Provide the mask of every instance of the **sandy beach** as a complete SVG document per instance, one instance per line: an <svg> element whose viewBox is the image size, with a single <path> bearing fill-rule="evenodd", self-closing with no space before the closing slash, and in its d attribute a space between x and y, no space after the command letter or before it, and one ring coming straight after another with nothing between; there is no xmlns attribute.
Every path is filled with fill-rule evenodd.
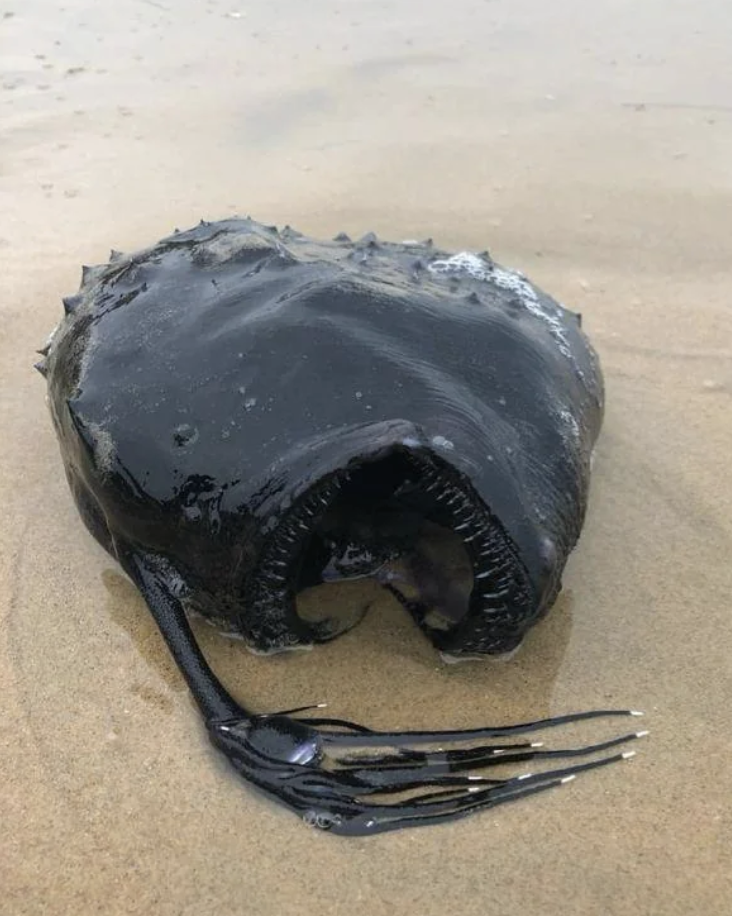
<svg viewBox="0 0 732 916"><path fill-rule="evenodd" d="M262 914L266 916L476 916L486 914L718 916L732 901L732 619L732 152L732 7L728 2L457 0L446 7L412 0L265 0L65 0L2 0L0 107L0 407L3 435L0 450L0 914ZM445 666L396 603L374 585L368 618L345 637L312 652L260 659L201 623L195 628L208 657L230 689L262 711L327 700L332 713L378 727L470 727L605 706L642 708L649 734L633 760L586 776L554 792L445 826L352 840L316 833L242 784L208 743L200 719L138 593L82 526L66 484L34 356L61 316L61 297L77 290L81 264L106 261L110 248L133 251L181 228L237 213L323 237L372 230L389 239L433 237L445 249L488 250L578 312L601 357L607 385L607 417L596 454L588 519L556 607L509 663ZM608 733L599 726L567 732L567 743Z"/></svg>

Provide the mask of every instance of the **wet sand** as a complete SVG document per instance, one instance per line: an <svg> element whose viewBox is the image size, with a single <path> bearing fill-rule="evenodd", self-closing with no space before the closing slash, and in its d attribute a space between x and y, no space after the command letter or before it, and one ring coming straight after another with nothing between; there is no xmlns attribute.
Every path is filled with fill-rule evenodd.
<svg viewBox="0 0 732 916"><path fill-rule="evenodd" d="M3 0L0 15L2 49L0 223L1 394L0 637L0 913L155 913L370 914L719 914L732 900L731 758L732 428L732 72L728 66L732 8L723 0L687 4L612 2L454 2L444 9L416 2L218 2L119 0L113 4ZM82 527L68 494L33 355L60 316L60 297L77 289L80 264L105 260L109 248L140 248L179 227L235 213L325 236L374 230L388 239L433 236L442 246L490 251L582 313L606 372L608 407L595 465L590 512L558 606L508 665L444 667L396 605L375 590L370 615L356 631L317 651L267 661L199 626L203 646L228 684L257 708L274 709L327 699L332 712L380 727L463 727L607 705L643 708L651 733L634 760L584 777L558 791L451 825L351 841L313 832L239 783L208 744L183 684L134 589Z"/></svg>

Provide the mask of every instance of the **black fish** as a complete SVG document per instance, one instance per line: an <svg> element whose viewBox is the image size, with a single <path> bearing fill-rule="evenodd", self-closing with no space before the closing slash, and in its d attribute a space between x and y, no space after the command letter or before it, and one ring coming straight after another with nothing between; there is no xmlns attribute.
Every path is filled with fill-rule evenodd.
<svg viewBox="0 0 732 916"><path fill-rule="evenodd" d="M138 585L206 720L212 741L247 779L298 812L309 823L345 834L369 833L452 818L555 786L576 772L619 759L620 753L524 778L490 779L464 774L496 763L542 756L570 757L616 746L637 733L588 748L550 752L524 741L443 751L416 751L413 744L516 736L547 725L628 711L591 712L517 726L442 733L379 733L342 720L250 713L229 696L205 662L185 618L191 609L242 635L255 650L271 652L330 640L356 621L335 617L309 621L298 615L295 596L305 586L342 577L373 575L393 590L437 649L451 658L511 652L557 597L563 568L584 521L592 449L602 423L603 389L598 360L573 315L516 273L494 265L487 253L449 255L426 243L385 244L370 234L354 244L343 234L331 242L317 242L296 232L237 219L199 225L128 257L115 252L108 265L84 269L80 293L64 300L66 315L44 350L39 368L48 378L51 410L71 491L88 528ZM439 567L445 549L460 557L469 579L462 591ZM415 799L369 802L367 796L423 789ZM343 755L345 749L382 748L381 753Z"/></svg>

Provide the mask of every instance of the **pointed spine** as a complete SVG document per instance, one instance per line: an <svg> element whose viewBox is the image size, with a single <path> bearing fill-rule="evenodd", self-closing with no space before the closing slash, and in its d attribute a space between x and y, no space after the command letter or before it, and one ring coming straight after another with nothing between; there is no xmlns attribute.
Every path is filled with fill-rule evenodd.
<svg viewBox="0 0 732 916"><path fill-rule="evenodd" d="M81 285L82 289L87 286L95 282L104 272L108 265L105 264L91 266L87 265L82 265L82 278Z"/></svg>
<svg viewBox="0 0 732 916"><path fill-rule="evenodd" d="M373 249L379 247L379 241L377 235L373 232L367 232L364 236L359 239L358 244L359 246L368 247Z"/></svg>
<svg viewBox="0 0 732 916"><path fill-rule="evenodd" d="M48 375L48 368L44 359L34 364L34 368L46 379Z"/></svg>
<svg viewBox="0 0 732 916"><path fill-rule="evenodd" d="M83 297L78 294L65 297L62 300L66 316L74 313L80 304Z"/></svg>

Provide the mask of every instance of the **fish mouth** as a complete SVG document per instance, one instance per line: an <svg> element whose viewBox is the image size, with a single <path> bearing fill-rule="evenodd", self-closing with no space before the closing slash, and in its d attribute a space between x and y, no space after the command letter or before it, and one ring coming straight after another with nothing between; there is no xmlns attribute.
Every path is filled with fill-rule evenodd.
<svg viewBox="0 0 732 916"><path fill-rule="evenodd" d="M290 505L266 541L245 592L241 629L255 651L274 652L328 641L356 624L362 615L330 615L308 620L298 612L297 594L309 586L370 576L389 590L404 606L436 649L451 659L505 654L516 649L536 614L536 596L515 543L463 473L429 448L400 443L349 460L344 466L321 476ZM464 571L462 586L454 580L455 558Z"/></svg>

